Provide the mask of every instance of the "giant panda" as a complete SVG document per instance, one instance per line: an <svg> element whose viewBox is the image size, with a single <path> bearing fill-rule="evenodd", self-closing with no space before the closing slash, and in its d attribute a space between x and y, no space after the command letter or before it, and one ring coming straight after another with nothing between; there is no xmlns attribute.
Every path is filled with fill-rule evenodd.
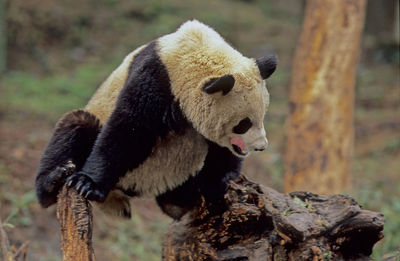
<svg viewBox="0 0 400 261"><path fill-rule="evenodd" d="M36 176L36 191L41 206L47 207L55 203L58 192L64 184L74 189L84 197L94 202L107 213L127 217L131 216L129 198L137 196L154 195L163 212L177 220L199 203L202 197L210 208L216 210L223 208L222 200L228 182L239 175L242 161L251 152L265 150L267 142L263 121L270 100L264 81L276 70L277 58L272 55L257 59L247 58L233 48L213 29L196 20L185 22L176 32L161 37L137 49L125 57L122 63L97 90L84 109L76 110L66 114L57 122L53 135L42 156Z"/></svg>

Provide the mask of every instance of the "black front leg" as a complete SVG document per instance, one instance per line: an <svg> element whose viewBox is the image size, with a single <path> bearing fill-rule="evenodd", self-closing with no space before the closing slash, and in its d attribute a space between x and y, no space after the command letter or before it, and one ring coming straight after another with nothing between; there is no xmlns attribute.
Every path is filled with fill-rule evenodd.
<svg viewBox="0 0 400 261"><path fill-rule="evenodd" d="M179 219L186 213L195 207L200 205L201 197L204 197L208 210L213 214L222 213L225 209L224 196L230 180L237 178L240 174L241 164L242 160L231 153L228 148L223 148L216 144L209 141L209 150L202 170L194 177L190 177L186 182L174 189L166 192L157 197L157 201L162 210L168 215L175 219Z"/></svg>
<svg viewBox="0 0 400 261"><path fill-rule="evenodd" d="M236 178L240 175L242 160L236 156L227 148L221 147L215 143L209 141L209 149L204 166L196 178L198 179L197 183L201 193L204 197L209 211L214 214L223 212L225 210L224 197L226 191L228 187L229 181Z"/></svg>
<svg viewBox="0 0 400 261"><path fill-rule="evenodd" d="M102 130L98 138L90 155L81 170L67 179L67 186L75 188L81 195L86 197L90 200L103 201L109 192L126 172L135 168L149 156L160 134L147 127L142 116L139 114L140 110L130 113L127 108L136 108L120 103Z"/></svg>
<svg viewBox="0 0 400 261"><path fill-rule="evenodd" d="M100 133L90 154L81 171L68 178L67 185L74 188L82 195L91 200L104 201L109 192L126 172L135 168L149 156L158 139L166 137L169 131L178 131L177 127L172 123L176 122L176 112L172 113L170 109L174 102L171 92L169 79L167 71L157 55L155 42L152 42L137 55L131 65L128 78L118 98L115 109Z"/></svg>

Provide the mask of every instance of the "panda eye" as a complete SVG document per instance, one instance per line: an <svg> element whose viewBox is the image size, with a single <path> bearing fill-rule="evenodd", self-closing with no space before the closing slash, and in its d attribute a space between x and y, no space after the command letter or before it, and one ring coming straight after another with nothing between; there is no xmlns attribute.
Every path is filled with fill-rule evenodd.
<svg viewBox="0 0 400 261"><path fill-rule="evenodd" d="M252 124L251 120L247 117L242 120L233 128L233 132L237 134L243 134L247 132L252 126Z"/></svg>

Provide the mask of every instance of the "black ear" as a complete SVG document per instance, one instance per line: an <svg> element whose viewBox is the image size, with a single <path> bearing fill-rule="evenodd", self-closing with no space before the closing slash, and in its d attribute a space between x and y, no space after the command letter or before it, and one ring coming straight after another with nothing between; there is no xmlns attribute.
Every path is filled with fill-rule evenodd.
<svg viewBox="0 0 400 261"><path fill-rule="evenodd" d="M209 94L212 94L217 92L222 91L222 94L225 95L233 88L235 81L234 77L231 75L226 75L221 77L212 79L203 86L203 91L204 91Z"/></svg>
<svg viewBox="0 0 400 261"><path fill-rule="evenodd" d="M277 56L275 55L268 55L270 56L265 56L261 58L258 58L256 61L258 67L261 75L263 79L266 79L271 76L271 74L275 71L277 64Z"/></svg>

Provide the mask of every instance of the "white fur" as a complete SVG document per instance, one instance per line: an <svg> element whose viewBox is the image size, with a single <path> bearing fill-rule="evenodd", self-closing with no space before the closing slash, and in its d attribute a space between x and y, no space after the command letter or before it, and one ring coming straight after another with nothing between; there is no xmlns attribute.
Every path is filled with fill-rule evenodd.
<svg viewBox="0 0 400 261"><path fill-rule="evenodd" d="M249 117L253 123L252 130L241 138L246 142L246 147L250 151L259 146L266 147L266 141L263 122L266 109L269 103L269 95L254 59L247 58L226 43L220 35L209 27L197 21L193 20L185 23L174 33L161 37L158 41L159 54L163 62L167 67L171 82L171 88L174 95L179 99L181 107L186 116L193 124L196 130L207 138L219 144L230 149L237 155L230 143L231 138L239 135L232 133L232 128L242 119ZM219 93L212 95L205 93L202 88L210 79L223 76L228 74L233 75L235 79L235 86L227 95L223 96Z"/></svg>
<svg viewBox="0 0 400 261"><path fill-rule="evenodd" d="M221 36L208 26L194 20L184 24L174 33L162 37L157 40L157 51L169 74L172 93L180 103L181 109L194 128L190 128L183 134L171 134L164 140L159 140L149 157L138 167L121 178L116 188L129 189L134 189L141 194L149 194L158 195L181 184L192 175L196 175L201 170L208 151L208 146L205 138L209 139L231 149L230 138L240 135L246 144L245 149L249 151L266 144L265 133L263 123L264 114L269 102L269 96L254 60L245 57L225 42ZM117 98L128 76L129 67L136 56L144 47L144 45L128 55L123 62L108 78L101 86L89 102L86 109L98 117L103 125L114 109ZM235 87L226 95L216 94L210 95L202 91L202 86L212 78L226 75L231 74L235 79ZM241 135L233 134L232 129L241 119L248 117L253 121L253 127L245 134ZM121 196L111 192L113 199ZM108 205L113 205L111 198Z"/></svg>
<svg viewBox="0 0 400 261"><path fill-rule="evenodd" d="M207 144L204 138L193 129L189 128L183 135L171 134L164 140L160 140L150 156L137 168L127 174L122 178L117 186L126 189L130 189L134 188L139 194L157 195L162 193L169 189L173 189L188 179L191 175L195 175L200 171L203 166L204 161L207 154Z"/></svg>
<svg viewBox="0 0 400 261"><path fill-rule="evenodd" d="M111 74L101 85L97 90L88 103L85 108L88 111L97 116L101 124L103 125L109 117L114 109L118 96L120 92L123 87L128 76L129 66L133 61L134 57L146 46L141 46L126 56L120 66L117 67Z"/></svg>

